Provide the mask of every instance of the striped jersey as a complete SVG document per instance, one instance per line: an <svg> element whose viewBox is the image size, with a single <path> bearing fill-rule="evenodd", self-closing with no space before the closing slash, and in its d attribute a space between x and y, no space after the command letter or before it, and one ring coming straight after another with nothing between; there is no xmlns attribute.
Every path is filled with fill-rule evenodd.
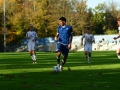
<svg viewBox="0 0 120 90"><path fill-rule="evenodd" d="M92 45L92 43L88 40L90 40L94 41L95 39L93 34L88 34L86 33L81 37L84 38L84 45Z"/></svg>
<svg viewBox="0 0 120 90"><path fill-rule="evenodd" d="M29 43L36 42L32 40L35 39L37 37L38 37L36 32L34 31L29 31L26 33L26 37L30 37L30 39L28 39L28 43Z"/></svg>

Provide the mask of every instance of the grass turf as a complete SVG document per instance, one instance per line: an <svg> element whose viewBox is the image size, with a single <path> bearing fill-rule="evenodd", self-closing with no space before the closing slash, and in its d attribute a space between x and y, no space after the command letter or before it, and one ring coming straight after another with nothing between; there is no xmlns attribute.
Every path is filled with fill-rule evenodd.
<svg viewBox="0 0 120 90"><path fill-rule="evenodd" d="M115 51L104 51L98 52L100 51L96 51L92 53L91 63L89 64L88 65L87 60L84 59L84 55L83 52L81 52L69 53L69 56L67 62L64 67L62 72L54 73L53 73L52 69L56 64L56 53L51 53L37 52L37 58L38 64L32 64L32 61L28 53L29 52L11 53L0 53L0 90L119 90L120 86L120 60L118 60L116 55ZM69 72L68 67L72 68L71 69Z"/></svg>

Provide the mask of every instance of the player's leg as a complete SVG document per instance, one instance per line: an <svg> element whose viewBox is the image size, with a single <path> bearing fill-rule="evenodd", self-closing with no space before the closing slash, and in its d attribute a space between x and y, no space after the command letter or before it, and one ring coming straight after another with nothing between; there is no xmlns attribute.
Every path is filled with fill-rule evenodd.
<svg viewBox="0 0 120 90"><path fill-rule="evenodd" d="M91 55L92 50L92 46L89 46L88 49L88 57L89 55L88 59L88 63L90 63Z"/></svg>
<svg viewBox="0 0 120 90"><path fill-rule="evenodd" d="M86 60L88 56L88 52L85 50L84 49L85 58Z"/></svg>
<svg viewBox="0 0 120 90"><path fill-rule="evenodd" d="M57 45L57 51L56 49L57 54L56 59L57 57L57 66L60 66L60 62L61 50L61 44L59 42Z"/></svg>
<svg viewBox="0 0 120 90"><path fill-rule="evenodd" d="M89 56L91 59L91 52L89 52Z"/></svg>
<svg viewBox="0 0 120 90"><path fill-rule="evenodd" d="M60 60L61 52L57 52L57 57L56 55L57 61L57 66L61 67L60 66Z"/></svg>
<svg viewBox="0 0 120 90"><path fill-rule="evenodd" d="M89 46L85 45L84 47L84 51L85 57L87 60L89 56Z"/></svg>
<svg viewBox="0 0 120 90"><path fill-rule="evenodd" d="M91 58L92 46L93 45L89 45L88 51L89 53L89 57Z"/></svg>
<svg viewBox="0 0 120 90"><path fill-rule="evenodd" d="M119 45L116 51L118 58L119 60L120 58L120 45Z"/></svg>
<svg viewBox="0 0 120 90"><path fill-rule="evenodd" d="M87 59L88 63L90 63L90 59L89 54L90 54L88 50L86 51L87 55Z"/></svg>
<svg viewBox="0 0 120 90"><path fill-rule="evenodd" d="M29 52L32 60L34 61L33 52L31 49Z"/></svg>
<svg viewBox="0 0 120 90"><path fill-rule="evenodd" d="M33 57L33 61L35 65L37 63L36 56L36 52L37 51L33 50L33 56L32 54Z"/></svg>
<svg viewBox="0 0 120 90"><path fill-rule="evenodd" d="M35 47L36 49L35 44L36 43L32 43L32 51L33 55L32 55L34 60L33 60L35 64L37 63L36 58L36 54Z"/></svg>
<svg viewBox="0 0 120 90"><path fill-rule="evenodd" d="M61 66L63 67L66 62L67 58L67 56L63 54L63 58Z"/></svg>
<svg viewBox="0 0 120 90"><path fill-rule="evenodd" d="M33 56L31 45L32 44L28 43L28 50L30 54L32 61L33 59L34 61Z"/></svg>
<svg viewBox="0 0 120 90"><path fill-rule="evenodd" d="M89 64L90 62L91 50L91 46L89 45L85 45L84 50L85 55L88 62Z"/></svg>
<svg viewBox="0 0 120 90"><path fill-rule="evenodd" d="M69 52L68 45L62 45L62 52L63 58L62 63L60 67L61 70L64 65L65 65L68 55Z"/></svg>

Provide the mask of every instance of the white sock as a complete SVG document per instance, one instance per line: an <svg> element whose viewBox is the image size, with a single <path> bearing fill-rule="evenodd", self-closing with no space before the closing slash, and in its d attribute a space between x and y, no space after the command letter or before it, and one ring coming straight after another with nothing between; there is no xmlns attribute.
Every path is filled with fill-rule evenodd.
<svg viewBox="0 0 120 90"><path fill-rule="evenodd" d="M32 55L31 57L34 62L34 57Z"/></svg>
<svg viewBox="0 0 120 90"><path fill-rule="evenodd" d="M118 59L120 59L120 55L118 55Z"/></svg>
<svg viewBox="0 0 120 90"><path fill-rule="evenodd" d="M37 55L33 54L34 61L36 61L36 56Z"/></svg>

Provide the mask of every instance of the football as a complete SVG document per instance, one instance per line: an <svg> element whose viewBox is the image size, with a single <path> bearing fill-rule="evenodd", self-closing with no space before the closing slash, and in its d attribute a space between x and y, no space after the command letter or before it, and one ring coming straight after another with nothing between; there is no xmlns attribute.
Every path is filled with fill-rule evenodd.
<svg viewBox="0 0 120 90"><path fill-rule="evenodd" d="M60 70L59 66L54 66L53 69L54 72L59 72Z"/></svg>

